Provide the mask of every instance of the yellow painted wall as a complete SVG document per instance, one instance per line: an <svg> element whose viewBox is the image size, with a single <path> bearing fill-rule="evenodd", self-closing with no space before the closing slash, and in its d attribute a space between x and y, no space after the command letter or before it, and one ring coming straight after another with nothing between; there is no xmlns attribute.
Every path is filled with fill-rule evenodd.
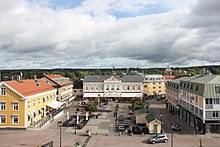
<svg viewBox="0 0 220 147"><path fill-rule="evenodd" d="M156 81L154 82L144 82L143 87L143 94L145 94L149 96L151 96L157 94L157 95L160 94L165 94L166 89L165 84L165 82L162 82ZM162 92L159 92L160 91Z"/></svg>
<svg viewBox="0 0 220 147"><path fill-rule="evenodd" d="M151 121L153 122L147 123L146 123L149 130L149 133L154 133L154 125L157 125L157 133L160 134L161 132L161 123L156 120Z"/></svg>
<svg viewBox="0 0 220 147"><path fill-rule="evenodd" d="M0 124L0 127L9 127L7 126L16 127L22 127L20 128L24 127L24 103L25 103L22 99L21 101L21 96L20 96L5 86L3 84L0 88L3 87L7 88L6 89L6 96L0 96L0 101L2 102L6 102L6 110L4 111L5 110L0 110L0 115L5 115L6 117L6 123L4 124ZM12 121L12 115L18 115L18 120L19 120L18 124L13 124ZM13 102L18 102L19 106L19 110L18 111L14 111L13 108Z"/></svg>
<svg viewBox="0 0 220 147"><path fill-rule="evenodd" d="M146 114L139 114L141 115L137 115L135 116L136 120L136 124L141 123L146 123Z"/></svg>
<svg viewBox="0 0 220 147"><path fill-rule="evenodd" d="M27 118L26 120L26 124L28 127L31 123L31 120L28 121L28 115L32 116L34 122L36 122L42 118L43 116L46 117L46 113L48 109L47 109L46 105L50 103L51 102L56 101L56 92L52 92L39 96L34 97L30 99L26 100L26 114ZM43 108L44 108L44 115L42 112L40 115L39 111ZM36 112L36 116L34 119L33 115L33 112ZM28 101L30 101L30 108L28 108ZM36 101L36 105L34 107L34 100ZM45 102L43 104L43 98L45 98ZM39 98L40 100L40 105L39 102ZM50 97L51 95L52 97L52 98Z"/></svg>

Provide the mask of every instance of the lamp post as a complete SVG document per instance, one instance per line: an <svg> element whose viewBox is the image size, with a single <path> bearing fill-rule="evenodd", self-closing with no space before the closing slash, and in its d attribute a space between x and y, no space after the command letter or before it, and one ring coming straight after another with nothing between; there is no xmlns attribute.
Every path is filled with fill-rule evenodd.
<svg viewBox="0 0 220 147"><path fill-rule="evenodd" d="M78 121L79 118L77 117L79 117L77 112L75 112L76 114L76 118L75 131L75 135L76 133L76 128L79 122L78 123L79 119Z"/></svg>
<svg viewBox="0 0 220 147"><path fill-rule="evenodd" d="M172 135L171 140L171 147L173 147L173 125L171 124Z"/></svg>
<svg viewBox="0 0 220 147"><path fill-rule="evenodd" d="M60 147L61 147L61 139L62 141L61 137L61 133L62 121L57 122L59 123L60 131Z"/></svg>

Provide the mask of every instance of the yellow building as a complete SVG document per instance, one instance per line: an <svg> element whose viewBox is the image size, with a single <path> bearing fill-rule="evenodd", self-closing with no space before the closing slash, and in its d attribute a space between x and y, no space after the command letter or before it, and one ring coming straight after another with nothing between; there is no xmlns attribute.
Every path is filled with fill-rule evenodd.
<svg viewBox="0 0 220 147"><path fill-rule="evenodd" d="M165 96L166 89L165 84L165 80L162 75L145 75L145 78L143 84L143 97L146 98L164 98Z"/></svg>
<svg viewBox="0 0 220 147"><path fill-rule="evenodd" d="M20 77L19 80L8 81L0 83L0 128L26 128L33 124L39 124L41 120L49 116L46 115L52 111L52 110L57 108L61 106L61 103L57 102L56 99L56 89L51 86L41 79L29 80L20 80Z"/></svg>
<svg viewBox="0 0 220 147"><path fill-rule="evenodd" d="M66 106L70 104L71 102L75 97L74 95L73 97L73 83L69 80L70 79L62 76L63 75L57 74L52 74L48 75L44 75L44 77L42 79L52 86L57 89L57 100L65 104L63 105Z"/></svg>

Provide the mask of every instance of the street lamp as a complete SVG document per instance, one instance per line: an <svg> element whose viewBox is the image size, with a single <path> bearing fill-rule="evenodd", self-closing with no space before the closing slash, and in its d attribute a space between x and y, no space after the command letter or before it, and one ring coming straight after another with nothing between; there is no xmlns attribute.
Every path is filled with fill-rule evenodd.
<svg viewBox="0 0 220 147"><path fill-rule="evenodd" d="M59 123L60 131L60 147L61 147L61 133L62 121L57 122Z"/></svg>
<svg viewBox="0 0 220 147"><path fill-rule="evenodd" d="M76 115L76 119L75 130L75 135L76 133L76 128L79 122L78 118L79 119L78 113L76 112L75 111Z"/></svg>
<svg viewBox="0 0 220 147"><path fill-rule="evenodd" d="M173 125L171 124L172 135L171 140L171 147L173 147Z"/></svg>

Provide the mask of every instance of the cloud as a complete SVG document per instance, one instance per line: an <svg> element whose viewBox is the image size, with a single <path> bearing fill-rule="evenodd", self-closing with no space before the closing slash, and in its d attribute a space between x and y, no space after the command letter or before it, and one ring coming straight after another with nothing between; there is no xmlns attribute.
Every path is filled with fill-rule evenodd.
<svg viewBox="0 0 220 147"><path fill-rule="evenodd" d="M51 6L51 0L43 1L29 0L31 1L19 0L15 2L11 0L0 1L0 52L1 50L0 59L1 63L0 68L44 68L67 67L112 67L113 64L116 67L162 67L168 64L175 66L181 66L205 64L215 64L220 62L217 55L220 53L219 20L220 17L218 1L211 0L210 3L200 0L196 3L188 0L180 5L173 0L169 0L167 4L159 0L139 0L135 1L119 0L110 0L106 1L96 0L86 0L72 7L68 6L59 7L58 3ZM150 10L153 7L168 9L166 12L136 15L141 12ZM115 12L128 13L126 17L118 17Z"/></svg>

